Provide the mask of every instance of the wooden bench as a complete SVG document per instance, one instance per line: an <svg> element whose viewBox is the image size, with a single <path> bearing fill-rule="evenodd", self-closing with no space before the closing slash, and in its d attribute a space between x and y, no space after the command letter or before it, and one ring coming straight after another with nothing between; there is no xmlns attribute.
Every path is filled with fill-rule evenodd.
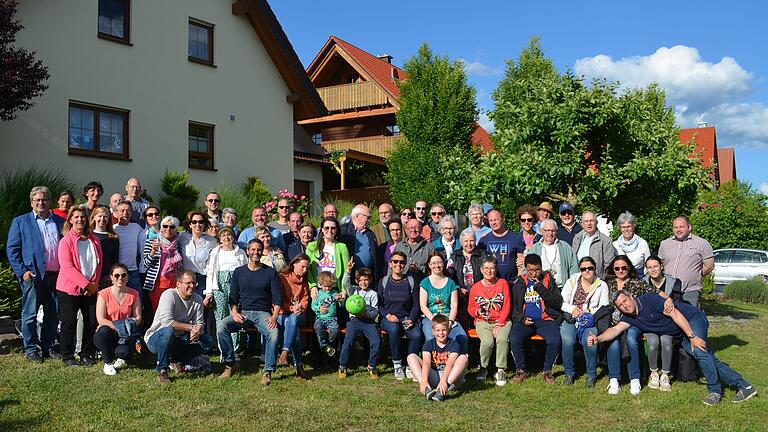
<svg viewBox="0 0 768 432"><path fill-rule="evenodd" d="M479 337L475 329L470 329L467 333L469 337L475 339L479 339ZM543 337L537 334L535 334L528 338L528 340L535 341L544 341Z"/></svg>

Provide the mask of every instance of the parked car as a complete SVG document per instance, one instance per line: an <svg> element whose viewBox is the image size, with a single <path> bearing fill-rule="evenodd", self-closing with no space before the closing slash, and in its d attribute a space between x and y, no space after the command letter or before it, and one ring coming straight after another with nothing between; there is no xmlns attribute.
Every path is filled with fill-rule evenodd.
<svg viewBox="0 0 768 432"><path fill-rule="evenodd" d="M756 276L762 277L768 283L768 251L763 250L745 249L735 249L719 249L714 251L714 260L715 264L714 273L714 281L715 285L726 285L734 281L751 279Z"/></svg>

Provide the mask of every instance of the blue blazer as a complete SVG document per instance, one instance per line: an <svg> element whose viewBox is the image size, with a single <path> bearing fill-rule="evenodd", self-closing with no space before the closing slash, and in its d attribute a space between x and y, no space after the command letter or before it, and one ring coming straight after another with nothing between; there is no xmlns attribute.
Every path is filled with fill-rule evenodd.
<svg viewBox="0 0 768 432"><path fill-rule="evenodd" d="M17 217L13 220L9 231L6 249L6 253L11 267L17 278L21 278L25 272L30 271L36 274L40 281L44 278L46 265L45 250L43 239L41 235L36 221L34 211ZM60 234L65 220L51 212L51 216L56 224L60 239Z"/></svg>

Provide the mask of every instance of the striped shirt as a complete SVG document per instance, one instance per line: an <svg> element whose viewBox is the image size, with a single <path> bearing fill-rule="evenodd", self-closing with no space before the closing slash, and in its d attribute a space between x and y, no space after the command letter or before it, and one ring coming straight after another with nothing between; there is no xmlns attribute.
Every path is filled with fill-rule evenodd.
<svg viewBox="0 0 768 432"><path fill-rule="evenodd" d="M674 236L664 240L661 244L658 252L659 256L664 262L664 268L665 272L673 276L682 282L682 292L701 291L702 272L704 260L713 258L713 249L707 240L692 234L690 234L682 241L677 240Z"/></svg>

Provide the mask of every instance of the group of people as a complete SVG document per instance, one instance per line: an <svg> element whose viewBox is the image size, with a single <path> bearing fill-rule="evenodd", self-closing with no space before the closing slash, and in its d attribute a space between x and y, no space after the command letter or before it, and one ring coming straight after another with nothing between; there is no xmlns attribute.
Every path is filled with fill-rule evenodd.
<svg viewBox="0 0 768 432"><path fill-rule="evenodd" d="M703 402L713 406L722 397L721 381L738 389L733 402L748 400L757 391L735 371L717 359L706 345L708 322L698 303L702 277L714 268L710 243L692 234L690 221L684 215L673 219L673 236L663 241L656 256L635 232L635 218L626 212L617 219L621 234L615 242L597 229L597 215L584 211L578 223L572 203L560 204L558 225L551 203L521 207L516 214L521 231L508 230L503 212L489 204L468 207L469 226L460 232L457 222L442 205L419 201L398 213L390 204L380 204L376 223L368 206L359 203L341 224L334 204L325 205L321 225L316 229L284 199L277 203L277 220L269 222L265 207L255 207L251 213L252 226L240 231L235 210L221 207L221 195L212 191L205 196L205 210L187 213L183 222L142 199L139 180L129 179L125 194L113 194L108 205L98 204L104 190L97 181L83 187L84 204L77 206L71 192L60 193L54 210L49 190L41 185L30 190L31 212L13 219L6 252L22 290L22 333L26 358L35 363L54 355L70 366L94 365L99 351L105 375L114 375L129 363L132 352L145 346L156 355L157 382L170 383L169 373L210 368L208 357L218 347L224 369L219 377L228 378L240 370L240 351L249 349L260 334L264 366L261 382L268 385L278 366L294 365L296 377L305 378L301 330L312 326L322 353L337 360L340 379L349 376L350 355L360 335L368 341L367 371L372 379L378 379L382 332L386 334L396 380L413 379L427 399L439 401L465 381L470 335L479 339L480 368L475 379L486 380L491 373L496 384L520 383L531 376L526 361L526 341L534 334L544 339L545 353L541 377L548 385L556 382L552 369L561 356L567 385L575 384L575 347L581 345L586 365L586 387L595 387L599 358L607 360L610 394L619 394L622 371L622 344L629 353L628 371L631 395L640 394L642 339L648 343L649 388L671 391L672 355L678 342L698 363L711 392ZM365 305L352 313L346 302ZM43 318L38 332L37 314L42 306ZM82 333L77 331L78 311L82 320Z"/></svg>

